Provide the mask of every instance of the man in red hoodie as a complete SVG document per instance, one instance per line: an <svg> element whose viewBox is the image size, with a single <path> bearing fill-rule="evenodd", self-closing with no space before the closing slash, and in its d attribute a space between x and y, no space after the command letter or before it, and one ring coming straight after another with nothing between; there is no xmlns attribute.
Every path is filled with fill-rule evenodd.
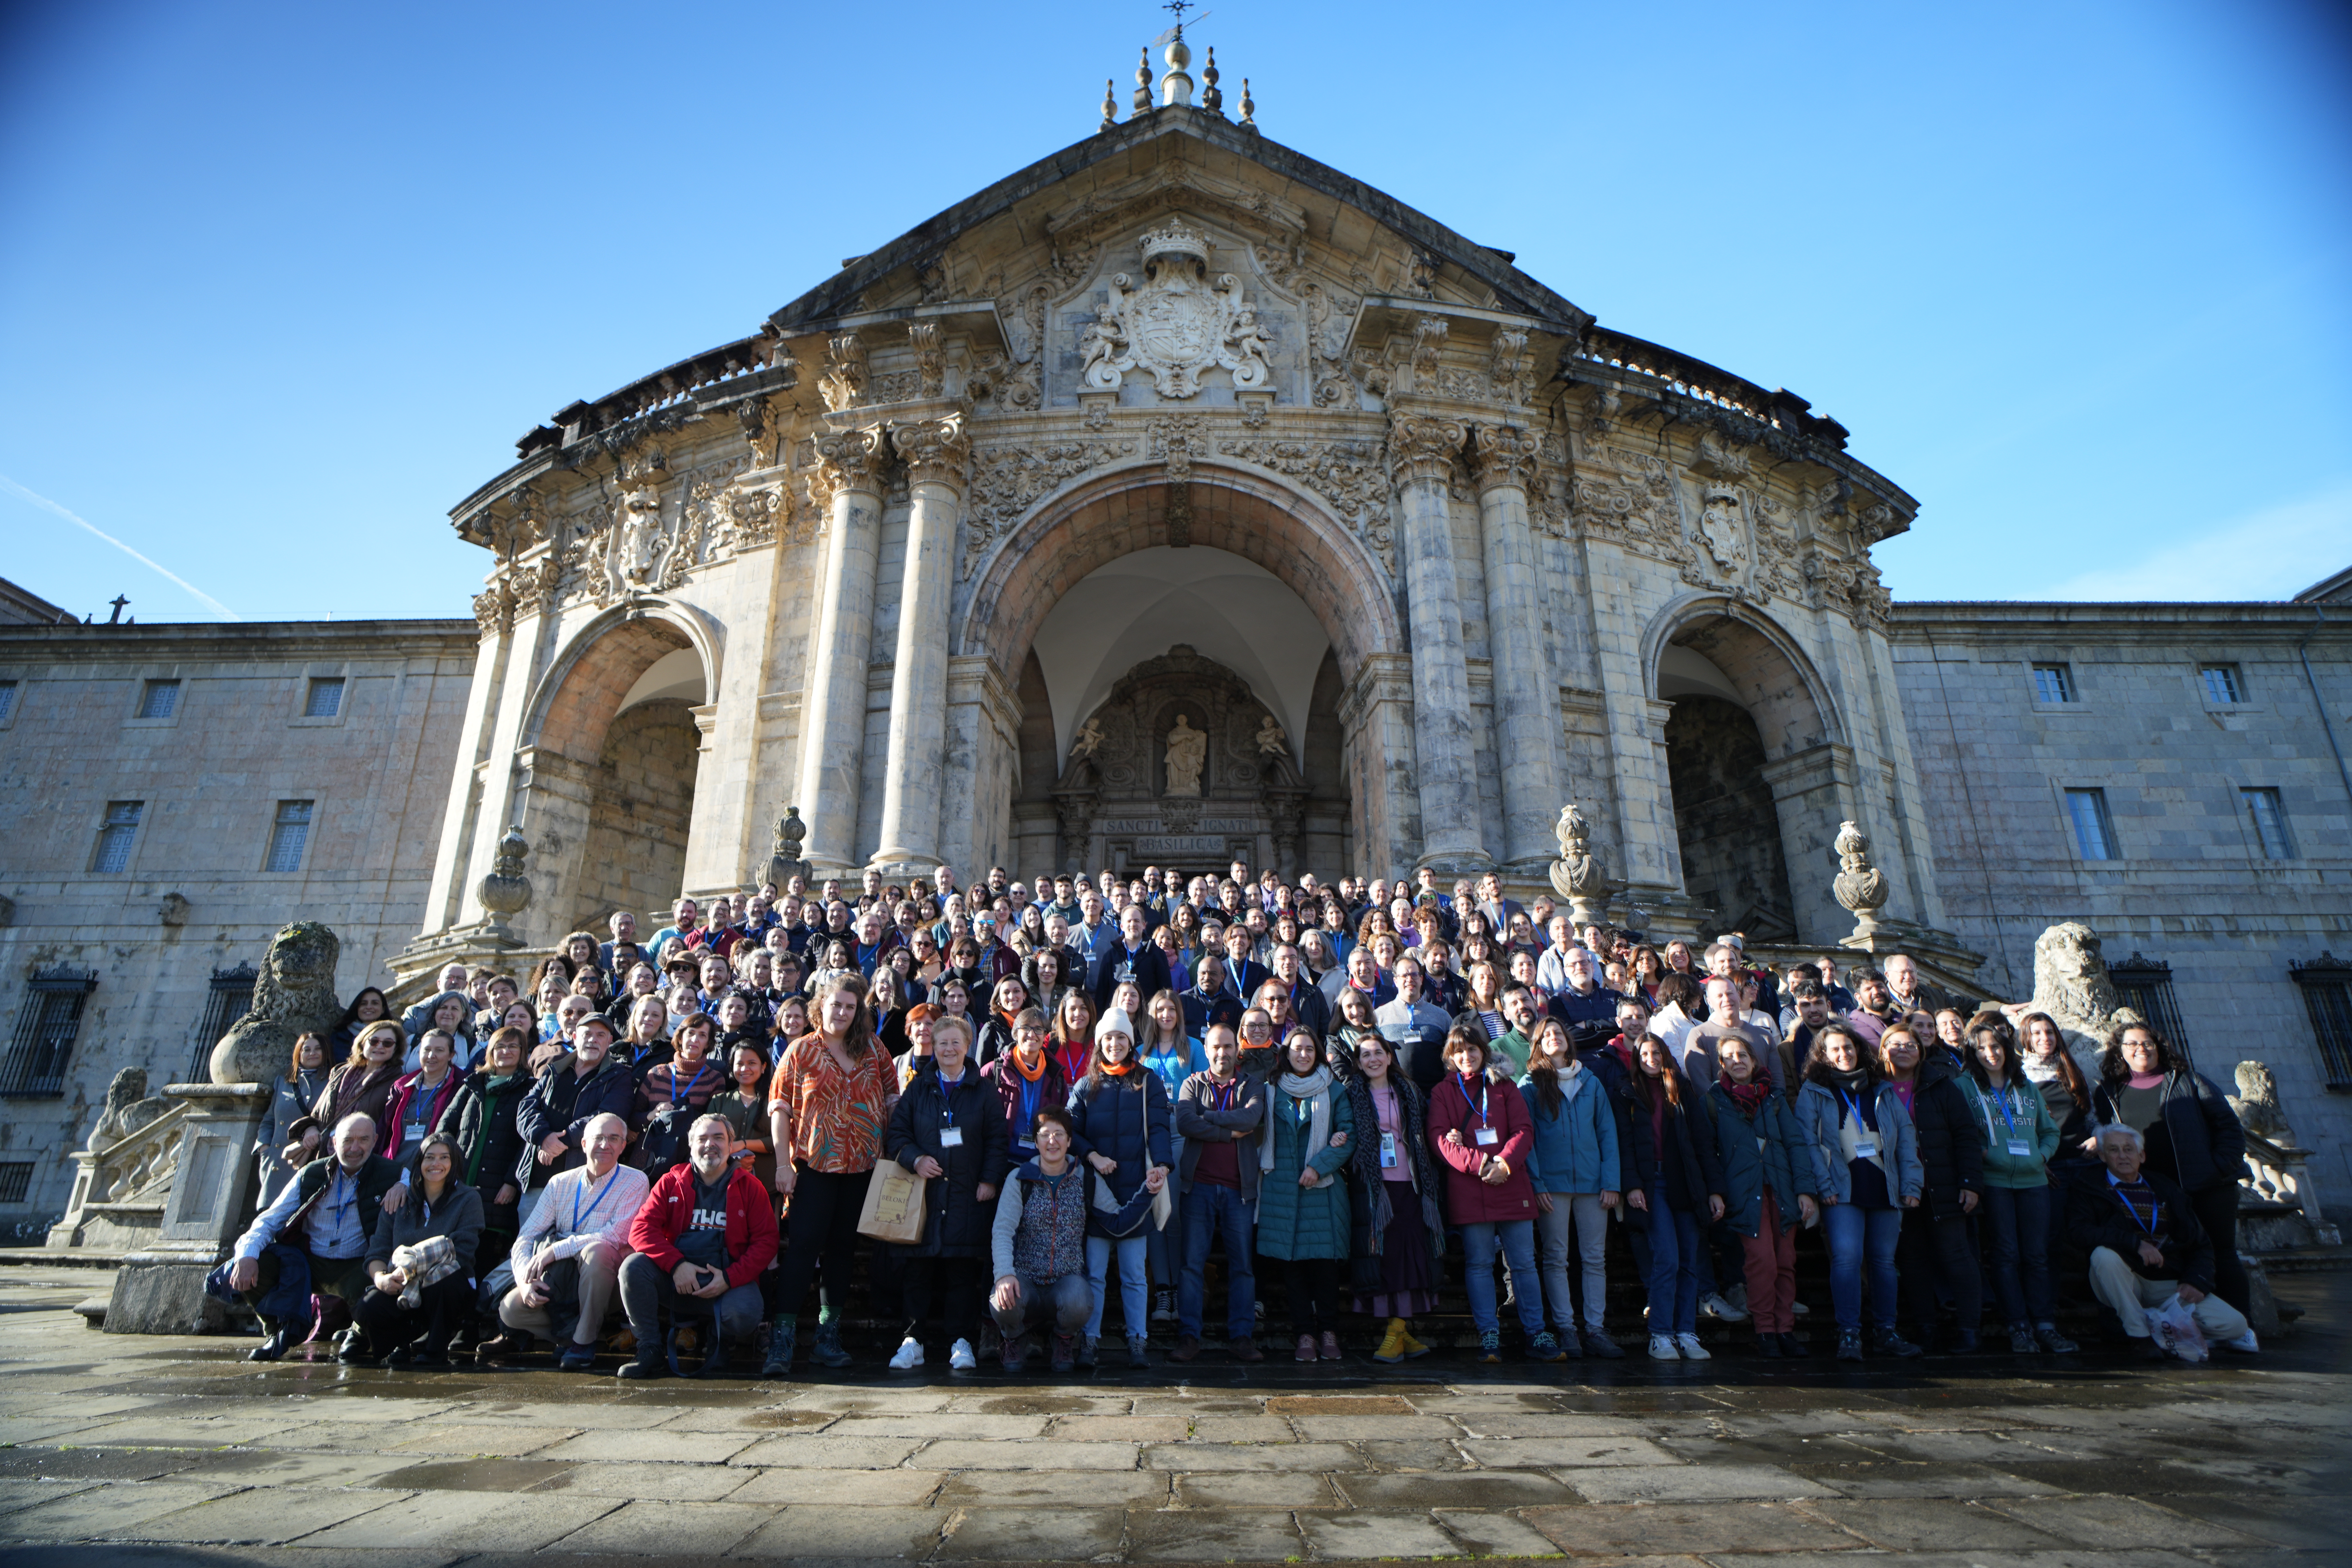
<svg viewBox="0 0 2352 1568"><path fill-rule="evenodd" d="M619 1369L624 1378L655 1378L674 1371L664 1347L659 1321L666 1309L675 1321L708 1316L711 1323L707 1357L698 1375L710 1377L723 1373L728 1343L752 1344L762 1314L759 1279L777 1253L778 1229L770 1196L755 1173L730 1161L731 1131L724 1119L715 1114L699 1117L688 1132L689 1163L671 1168L655 1184L629 1227L632 1254L620 1267L619 1293L636 1343L635 1359Z"/></svg>

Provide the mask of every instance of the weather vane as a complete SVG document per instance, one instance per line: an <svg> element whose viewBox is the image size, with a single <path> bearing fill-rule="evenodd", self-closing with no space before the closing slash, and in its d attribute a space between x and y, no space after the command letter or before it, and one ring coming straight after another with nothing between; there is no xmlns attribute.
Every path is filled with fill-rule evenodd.
<svg viewBox="0 0 2352 1568"><path fill-rule="evenodd" d="M1176 17L1175 25L1153 40L1155 47L1174 39L1181 39L1184 28L1187 24L1184 13L1199 5L1201 0L1167 0L1159 7L1171 11ZM1191 18L1194 24L1205 19L1209 13L1203 10L1202 17Z"/></svg>

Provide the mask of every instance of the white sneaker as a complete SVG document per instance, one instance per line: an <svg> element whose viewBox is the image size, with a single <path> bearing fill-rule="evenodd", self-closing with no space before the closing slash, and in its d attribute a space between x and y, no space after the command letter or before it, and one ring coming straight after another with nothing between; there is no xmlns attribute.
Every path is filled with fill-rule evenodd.
<svg viewBox="0 0 2352 1568"><path fill-rule="evenodd" d="M1793 1315L1800 1316L1809 1315L1810 1310L1801 1300L1792 1303L1791 1309Z"/></svg>
<svg viewBox="0 0 2352 1568"><path fill-rule="evenodd" d="M1682 1358L1675 1338L1666 1334L1651 1334L1649 1341L1649 1353L1652 1359L1662 1361L1677 1361Z"/></svg>
<svg viewBox="0 0 2352 1568"><path fill-rule="evenodd" d="M1700 1300L1696 1306L1701 1314L1723 1322L1738 1322L1748 1321L1748 1312L1727 1300L1720 1292L1710 1292Z"/></svg>
<svg viewBox="0 0 2352 1568"><path fill-rule="evenodd" d="M2222 1342L2221 1348L2242 1353L2256 1353L2260 1350L2255 1331L2250 1329L2237 1338Z"/></svg>
<svg viewBox="0 0 2352 1568"><path fill-rule="evenodd" d="M924 1362L924 1350L920 1342L915 1338L909 1337L903 1340L898 1351L890 1360L889 1366L895 1370L911 1370L922 1365Z"/></svg>
<svg viewBox="0 0 2352 1568"><path fill-rule="evenodd" d="M1700 1361L1711 1359L1710 1353L1702 1344L1695 1333L1684 1333L1675 1336L1675 1342L1683 1359Z"/></svg>
<svg viewBox="0 0 2352 1568"><path fill-rule="evenodd" d="M976 1355L969 1340L958 1339L951 1348L950 1364L952 1371L971 1371L976 1369Z"/></svg>

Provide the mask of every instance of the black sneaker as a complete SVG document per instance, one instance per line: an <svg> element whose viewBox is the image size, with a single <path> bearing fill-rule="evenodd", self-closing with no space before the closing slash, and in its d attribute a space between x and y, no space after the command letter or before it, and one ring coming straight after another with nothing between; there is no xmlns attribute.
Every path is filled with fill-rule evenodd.
<svg viewBox="0 0 2352 1568"><path fill-rule="evenodd" d="M1864 1358L1860 1331L1853 1329L1841 1329L1839 1332L1834 1359L1843 1362L1861 1362Z"/></svg>
<svg viewBox="0 0 2352 1568"><path fill-rule="evenodd" d="M1623 1359L1625 1352L1602 1331L1588 1331L1580 1336L1584 1354L1597 1359Z"/></svg>
<svg viewBox="0 0 2352 1568"><path fill-rule="evenodd" d="M1874 1334L1872 1347L1874 1353L1899 1358L1914 1358L1923 1354L1922 1346L1904 1339L1894 1328L1883 1328Z"/></svg>

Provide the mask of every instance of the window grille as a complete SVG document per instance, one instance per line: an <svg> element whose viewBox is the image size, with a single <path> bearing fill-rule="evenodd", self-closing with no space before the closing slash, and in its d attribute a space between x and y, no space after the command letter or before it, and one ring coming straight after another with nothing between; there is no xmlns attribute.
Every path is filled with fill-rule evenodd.
<svg viewBox="0 0 2352 1568"><path fill-rule="evenodd" d="M2193 1056L2175 998L2168 962L2148 959L2136 951L2128 960L2108 964L2109 976L2116 986L2123 1006L2132 1009L2159 1032L2193 1068Z"/></svg>
<svg viewBox="0 0 2352 1568"><path fill-rule="evenodd" d="M315 678L310 680L304 717L310 718L332 718L339 714L344 690L344 679L338 678Z"/></svg>
<svg viewBox="0 0 2352 1568"><path fill-rule="evenodd" d="M2352 964L2324 951L2318 959L2306 963L2289 963L2290 976L2303 992L2321 1058L2326 1086L2332 1092L2352 1092Z"/></svg>
<svg viewBox="0 0 2352 1568"><path fill-rule="evenodd" d="M2070 788L2065 791L2066 804L2081 858L2087 861L2111 861L2118 858L2103 788Z"/></svg>
<svg viewBox="0 0 2352 1568"><path fill-rule="evenodd" d="M14 705L17 695L18 682L15 680L0 681L0 721L5 721L13 713Z"/></svg>
<svg viewBox="0 0 2352 1568"><path fill-rule="evenodd" d="M2036 703L2044 705L2070 703L2076 700L2069 665L2049 664L2032 667Z"/></svg>
<svg viewBox="0 0 2352 1568"><path fill-rule="evenodd" d="M101 874L120 873L127 868L143 810L143 803L133 801L109 803L93 854L90 870Z"/></svg>
<svg viewBox="0 0 2352 1568"><path fill-rule="evenodd" d="M145 683L137 717L143 720L169 719L174 715L181 685L178 679L151 679Z"/></svg>
<svg viewBox="0 0 2352 1568"><path fill-rule="evenodd" d="M2273 859L2294 858L2294 849L2288 835L2278 789L2265 787L2242 788L2241 793L2263 858Z"/></svg>
<svg viewBox="0 0 2352 1568"><path fill-rule="evenodd" d="M58 965L36 971L28 984L7 1057L0 1065L0 1098L61 1098L66 1072L89 994L97 986L96 973Z"/></svg>
<svg viewBox="0 0 2352 1568"><path fill-rule="evenodd" d="M28 1202L35 1163L28 1162L0 1163L0 1205L18 1205Z"/></svg>
<svg viewBox="0 0 2352 1568"><path fill-rule="evenodd" d="M270 872L291 872L299 870L310 824L313 803L309 801L283 801L278 804L264 869Z"/></svg>
<svg viewBox="0 0 2352 1568"><path fill-rule="evenodd" d="M213 1049L228 1029L249 1010L258 974L254 964L243 963L228 969L214 969L204 1010L197 1025L187 1079L190 1083L209 1081L209 1061Z"/></svg>
<svg viewBox="0 0 2352 1568"><path fill-rule="evenodd" d="M2200 678L2206 700L2213 704L2234 704L2242 701L2242 689L2237 667L2233 665L2211 665L2201 668Z"/></svg>

